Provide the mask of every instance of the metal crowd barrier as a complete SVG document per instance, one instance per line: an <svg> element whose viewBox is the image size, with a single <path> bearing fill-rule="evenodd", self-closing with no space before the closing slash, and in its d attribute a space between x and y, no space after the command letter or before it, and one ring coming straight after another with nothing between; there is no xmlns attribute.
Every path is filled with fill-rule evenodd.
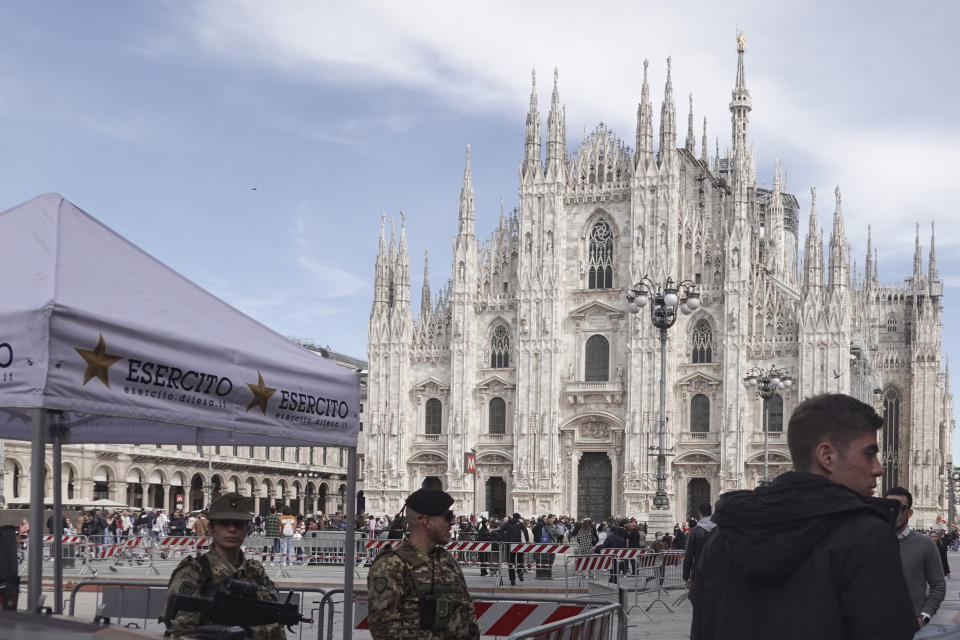
<svg viewBox="0 0 960 640"><path fill-rule="evenodd" d="M663 597L671 590L683 588L684 592L674 603L674 607L686 598L686 586L682 578L683 551L653 552L645 548L637 549L602 549L600 554L568 556L567 577L565 581L565 593L569 595L572 589L586 587L590 595L610 595L622 588L634 593L635 599L634 606L639 606L641 594L655 593L656 597L644 610L648 611L659 601L670 613L674 612Z"/></svg>
<svg viewBox="0 0 960 640"><path fill-rule="evenodd" d="M507 640L537 639L542 640L566 640L572 638L580 638L594 640L610 640L613 636L613 629L617 628L617 639L622 640L626 638L627 625L624 619L625 615L620 605L611 603L596 609L588 610L568 618L553 623L531 628L511 634Z"/></svg>
<svg viewBox="0 0 960 640"><path fill-rule="evenodd" d="M478 593L472 594L478 627L482 636L508 636L512 639L539 638L579 638L595 640L625 640L627 636L628 620L621 604L603 601L534 596L517 596ZM338 604L342 605L343 589L336 589L326 593L320 604L318 640L332 640ZM367 590L354 590L355 629L368 629L366 610ZM342 596L339 602L333 598Z"/></svg>
<svg viewBox="0 0 960 640"><path fill-rule="evenodd" d="M62 534L61 539L61 554L60 561L61 567L76 568L77 563L81 565L79 574L83 575L93 572L90 566L90 546L87 536L68 534ZM43 550L42 554L44 561L40 569L42 573L54 573L54 563L55 535L45 534L41 538ZM26 560L27 556L27 546L25 542L22 549L19 544L17 548L18 558L18 575L24 575L28 568Z"/></svg>
<svg viewBox="0 0 960 640"><path fill-rule="evenodd" d="M115 624L150 631L161 631L166 627L157 620L166 607L167 595L167 582L137 582L117 580L84 580L76 583L70 592L68 611L69 617L76 617L76 606L77 594L83 589L96 589L95 614L98 618L107 617ZM302 615L315 621L320 618L322 597L326 595L326 590L310 587L278 587L281 602L285 601L288 593L294 594L290 601L297 604ZM297 638L302 638L305 631L310 631L312 626L302 622L297 630ZM311 600L306 594L316 594L321 597Z"/></svg>
<svg viewBox="0 0 960 640"><path fill-rule="evenodd" d="M674 607L686 597L686 586L682 578L682 566L684 555L684 551L665 551L657 553L650 552L638 554L636 558L636 570L621 580L621 584L629 590L634 592L635 598L634 606L640 606L640 594L655 593L656 597L644 610L649 611L655 604L660 603L672 614L673 610L663 597L671 590L683 589L684 593L674 602Z"/></svg>

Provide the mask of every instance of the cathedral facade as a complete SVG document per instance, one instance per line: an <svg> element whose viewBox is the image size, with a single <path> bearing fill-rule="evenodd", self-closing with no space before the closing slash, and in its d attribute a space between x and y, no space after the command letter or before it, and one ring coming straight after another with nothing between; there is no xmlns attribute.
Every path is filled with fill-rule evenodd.
<svg viewBox="0 0 960 640"><path fill-rule="evenodd" d="M706 131L697 145L691 101L686 138L679 146L669 58L656 147L646 61L633 150L602 123L569 154L556 73L543 143L535 75L519 175L519 203L483 242L477 238L468 145L449 283L435 296L430 291L426 260L418 315L414 313L404 224L397 239L381 227L369 331L368 395L361 436L368 512L393 514L412 490L432 485L452 493L459 512L651 517L656 486L660 367L659 338L645 309L634 316L627 311L626 293L644 274L656 282L689 280L697 285L703 303L669 330L666 363L667 488L672 519L679 522L701 503L729 490L756 487L767 463L769 477L791 468L785 430L792 409L803 399L825 391L850 393L875 406L886 419L882 434L883 486L902 485L914 492L915 523L930 526L945 510L953 424L952 398L940 348L942 285L938 275L932 234L925 267L918 232L913 272L897 284L880 284L876 256L869 243L862 276L851 262L839 187L824 214L814 192L801 254L798 204L775 167L772 190L758 187L749 131L750 97L744 73L744 47L741 39L731 100L731 153L708 157ZM795 382L768 401L766 439L763 400L741 383L749 368L786 368ZM826 244L819 217L831 222Z"/></svg>

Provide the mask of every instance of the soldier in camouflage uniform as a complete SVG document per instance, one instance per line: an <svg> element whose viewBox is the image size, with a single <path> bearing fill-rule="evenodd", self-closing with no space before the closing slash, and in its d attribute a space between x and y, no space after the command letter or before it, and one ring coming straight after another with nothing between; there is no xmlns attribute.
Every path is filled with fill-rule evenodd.
<svg viewBox="0 0 960 640"><path fill-rule="evenodd" d="M395 549L386 549L376 558L368 574L368 616L369 628L374 640L416 639L429 640L451 639L474 640L480 638L473 603L459 565L442 546L450 541L450 531L454 518L450 508L454 499L442 490L421 489L409 496L406 502L406 515L409 526L409 536Z"/></svg>
<svg viewBox="0 0 960 640"><path fill-rule="evenodd" d="M238 493L227 493L213 501L209 510L210 532L214 540L205 556L189 556L183 559L172 574L168 588L168 595L180 594L207 598L216 587L230 579L244 580L258 585L257 596L260 600L278 601L278 592L259 560L245 559L240 548L246 536L248 523L252 520L252 499L243 497ZM177 637L194 635L198 626L214 623L197 612L179 612L164 637ZM286 633L279 623L252 627L246 636L257 640L286 640ZM205 578L203 565L205 561L209 563L209 579ZM231 621L216 621L217 624L229 624Z"/></svg>

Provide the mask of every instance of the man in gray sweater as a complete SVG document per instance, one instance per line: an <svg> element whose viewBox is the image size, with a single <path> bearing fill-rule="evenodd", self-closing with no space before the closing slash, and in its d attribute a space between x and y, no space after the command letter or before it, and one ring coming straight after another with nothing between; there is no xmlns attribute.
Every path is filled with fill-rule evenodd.
<svg viewBox="0 0 960 640"><path fill-rule="evenodd" d="M896 522L896 532L899 540L901 563L920 628L926 625L937 611L945 596L946 590L945 579L936 544L927 536L913 531L907 526L912 513L912 494L904 487L893 487L887 490L885 497L900 502L900 512Z"/></svg>

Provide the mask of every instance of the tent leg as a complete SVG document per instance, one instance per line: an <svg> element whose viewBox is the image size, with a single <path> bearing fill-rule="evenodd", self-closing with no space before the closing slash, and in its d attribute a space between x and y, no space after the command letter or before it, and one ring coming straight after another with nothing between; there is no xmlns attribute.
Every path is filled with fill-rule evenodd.
<svg viewBox="0 0 960 640"><path fill-rule="evenodd" d="M54 598L53 611L57 614L62 614L63 604L63 546L62 485L61 448L63 436L62 425L62 416L51 416L51 426L53 489L53 512L52 516L53 552L54 576L53 580Z"/></svg>
<svg viewBox="0 0 960 640"><path fill-rule="evenodd" d="M356 553L355 531L356 517L356 446L347 448L348 460L347 467L346 514L344 551L345 549L344 564L343 630L343 640L350 640L353 636L353 609L354 568Z"/></svg>
<svg viewBox="0 0 960 640"><path fill-rule="evenodd" d="M44 523L42 517L44 510L43 490L45 455L45 442L47 427L47 415L45 409L34 409L33 414L33 438L31 450L30 487L31 502L29 512L28 563L28 588L27 609L30 613L36 611L40 598L42 586L42 536Z"/></svg>

